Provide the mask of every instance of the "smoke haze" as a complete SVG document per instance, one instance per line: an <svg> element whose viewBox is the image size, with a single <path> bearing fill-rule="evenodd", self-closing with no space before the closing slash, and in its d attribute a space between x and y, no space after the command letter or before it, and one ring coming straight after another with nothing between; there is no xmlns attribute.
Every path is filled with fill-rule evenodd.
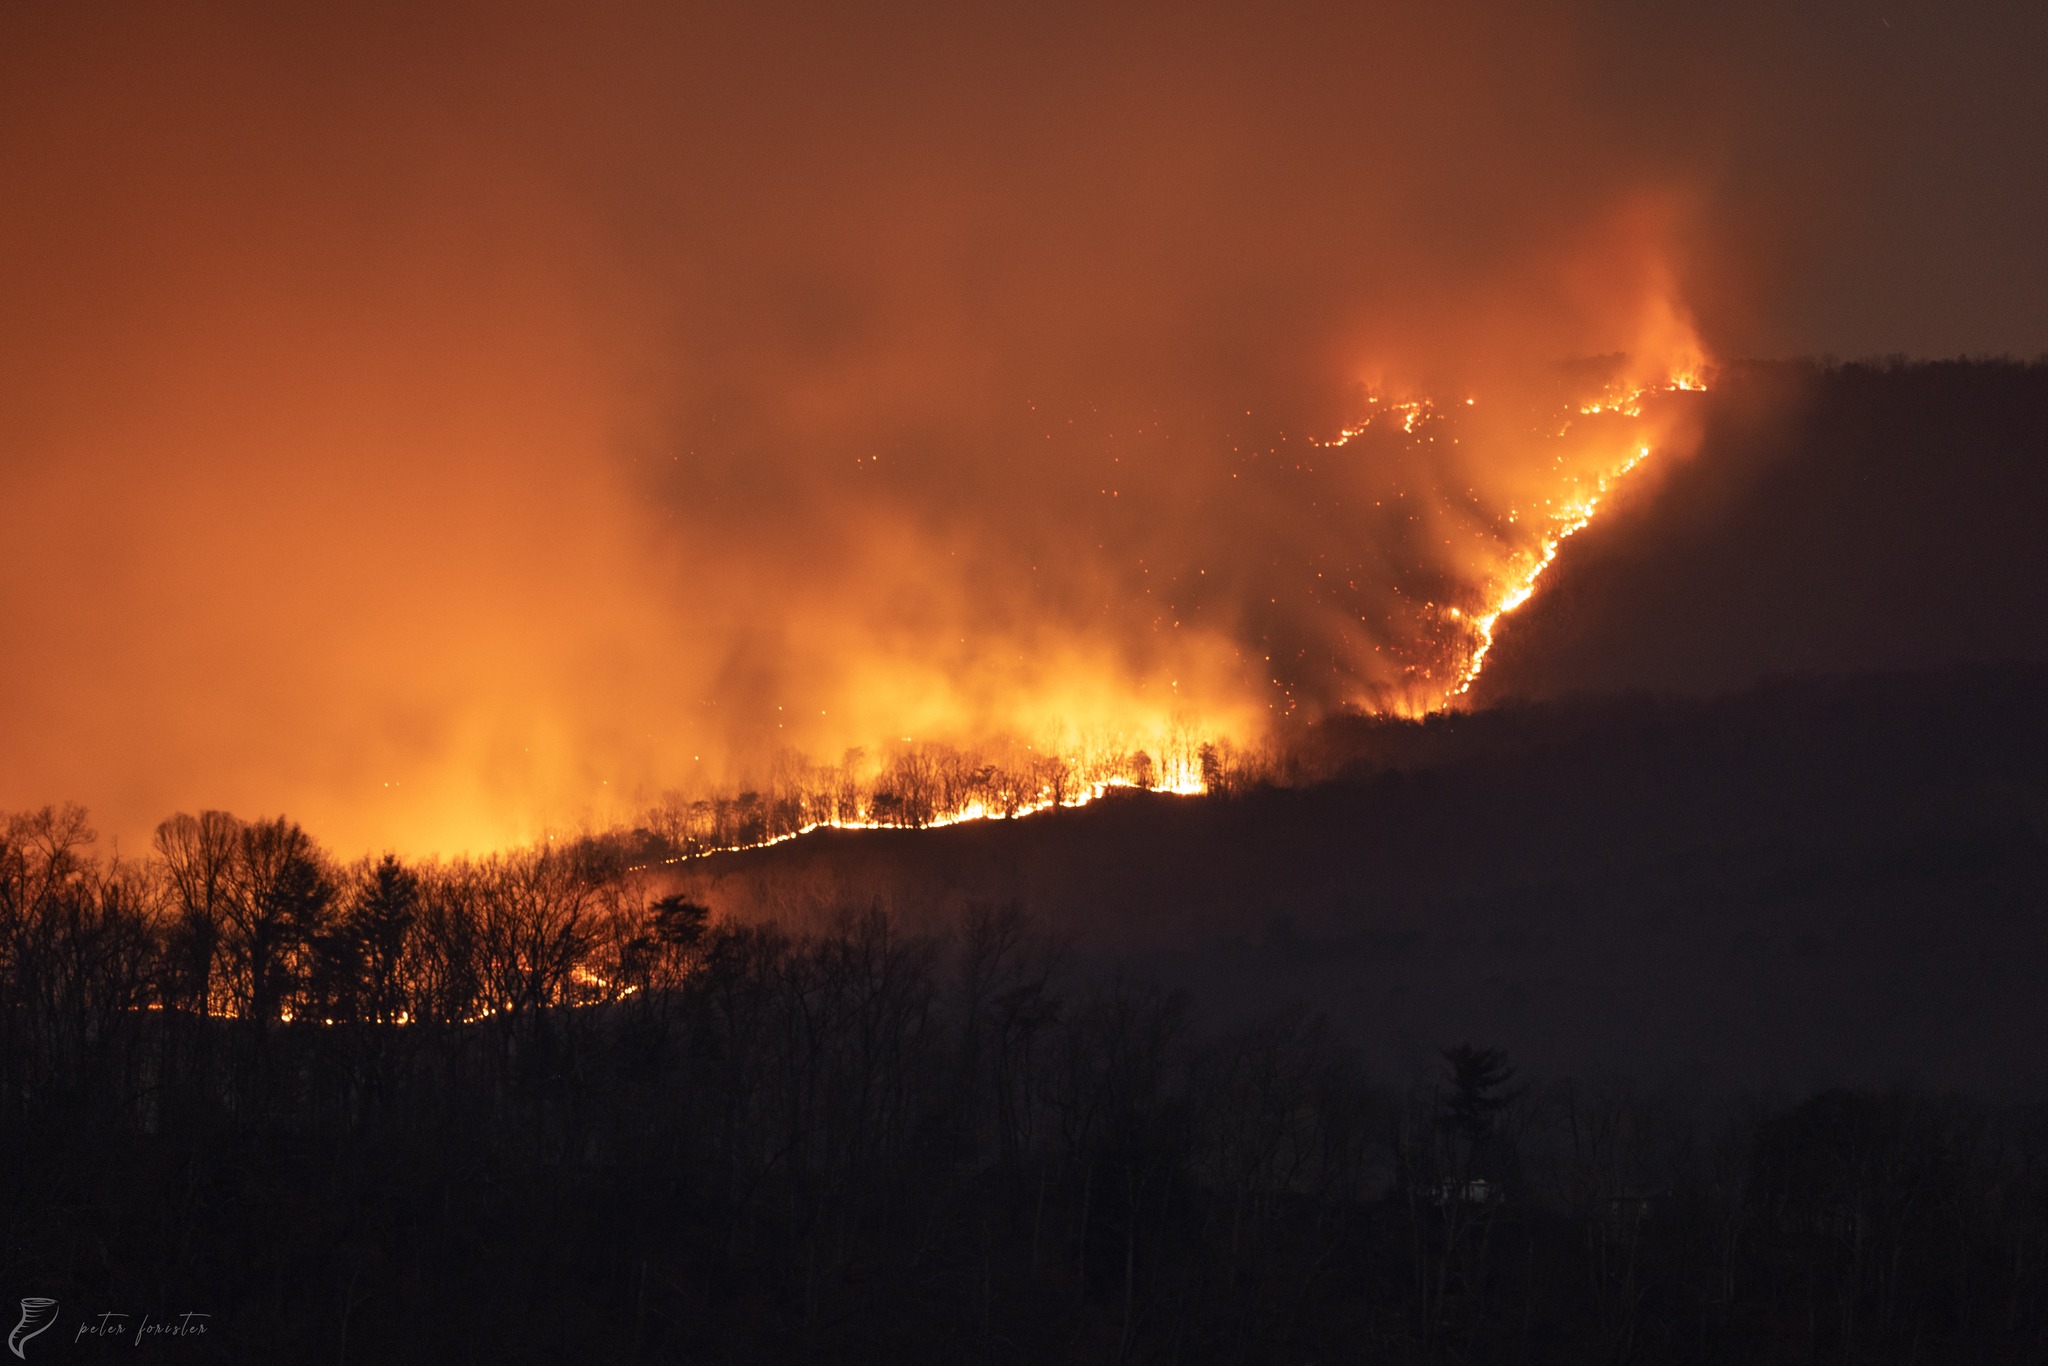
<svg viewBox="0 0 2048 1366"><path fill-rule="evenodd" d="M1968 334L1999 350L2044 346L2039 263L1987 289L1948 253L1945 284L1906 291L1924 310L1873 318L1802 274L1826 234L1909 185L1939 147L1883 153L1893 31L1857 10L1799 21L1496 4L1367 8L864 7L860 9L366 5L15 7L0 28L0 572L0 809L76 797L133 848L172 809L287 810L336 847L455 851L628 812L664 788L748 778L791 747L827 758L906 740L1149 735L1175 725L1245 738L1279 714L1397 701L1412 685L1434 604L1470 601L1510 553L1501 518L1542 495L1553 455L1528 436L1567 359L1631 353L1643 375L1694 353L1908 347ZM1919 107L1967 80L1984 115L2024 114L2040 98L1997 57L1907 10ZM1384 401L1477 398L1464 438L1316 447ZM1799 124L1802 60L1852 68L1848 107ZM1957 175L1958 195L2002 214L2034 190ZM2031 38L2037 20L1986 11L1992 33ZM1896 243L1864 236L1847 255L1881 264ZM1985 268L2031 256L1993 232Z"/></svg>

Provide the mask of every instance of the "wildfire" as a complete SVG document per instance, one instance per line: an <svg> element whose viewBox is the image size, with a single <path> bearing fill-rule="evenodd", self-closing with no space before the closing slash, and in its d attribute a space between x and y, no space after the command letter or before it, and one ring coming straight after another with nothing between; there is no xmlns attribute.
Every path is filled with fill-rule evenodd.
<svg viewBox="0 0 2048 1366"><path fill-rule="evenodd" d="M1452 612L1468 629L1469 650L1443 700L1446 706L1469 693L1483 671L1501 619L1527 603L1566 542L1592 522L1612 487L1653 456L1655 446L1631 434L1619 457L1592 475L1590 486L1552 505L1545 514L1543 528L1534 547L1519 557L1493 587L1491 604L1483 611L1468 615ZM1576 405L1579 415L1641 419L1647 401L1657 394L1703 392L1706 382L1697 366L1676 370L1660 385L1614 386L1595 400Z"/></svg>
<svg viewBox="0 0 2048 1366"><path fill-rule="evenodd" d="M684 802L678 796L648 815L648 823L679 851L656 861L669 866L708 854L771 847L820 830L928 829L987 820L1012 820L1061 807L1078 808L1120 791L1199 796L1244 778L1250 760L1223 741L1197 742L1191 729L1182 735L1155 737L1153 751L1118 747L1006 768L938 747L902 750L879 772L862 781L832 769L790 779L767 799L757 794Z"/></svg>
<svg viewBox="0 0 2048 1366"><path fill-rule="evenodd" d="M1264 762L1182 720L1158 733L1083 746L1074 740L1004 747L987 754L936 745L898 749L886 761L823 767L793 760L762 790L686 801L676 794L643 818L668 849L642 866L676 864L705 854L771 847L825 829L933 828L989 820L1012 820L1061 807L1079 807L1123 791L1197 795L1261 779ZM1528 602L1567 541L1593 522L1615 487L1668 443L1657 397L1705 389L1701 366L1675 366L1658 383L1613 383L1590 397L1574 397L1536 415L1537 446L1521 448L1530 478L1562 490L1499 512L1464 565L1466 601L1428 605L1419 618L1421 657L1409 667L1414 686L1401 697L1367 699L1367 709L1419 716L1460 706L1487 667L1502 620ZM1379 425L1391 440L1443 450L1499 438L1501 412L1488 420L1473 396L1441 403L1428 397L1394 401L1371 394L1366 416L1313 446L1336 451Z"/></svg>
<svg viewBox="0 0 2048 1366"><path fill-rule="evenodd" d="M411 979L404 1008L381 996L379 1004L322 985L327 941L312 933L259 974L254 958L229 958L180 995L137 1004L136 1009L184 1009L228 1020L255 1012L304 1029L374 1024L410 1026L422 1017L467 1025L624 1001L693 969L682 937L666 935L653 893L670 880L660 869L714 853L767 848L819 831L928 828L1019 818L1133 791L1192 797L1273 779L1268 756L1210 736L1195 717L1175 709L1120 728L1064 728L1031 744L1003 740L972 749L909 741L873 758L851 749L839 764L818 764L786 751L759 789L686 800L680 792L572 853L545 846L476 863L424 867L414 876L415 902L480 924L509 923L558 935L557 946L541 953L517 936L498 939L492 964L458 1000L428 1001L419 978ZM1567 541L1593 523L1619 483L1677 440L1673 412L1658 396L1703 390L1698 370L1683 370L1651 385L1621 385L1535 413L1536 446L1522 447L1525 490L1547 485L1554 493L1468 525L1481 532L1483 558L1466 560L1465 598L1420 619L1437 631L1424 645L1437 652L1412 671L1423 683L1406 696L1414 715L1447 710L1470 693L1489 663L1501 621L1530 601ZM1377 421L1386 424L1380 439L1413 450L1494 441L1506 429L1467 418L1477 399L1442 406L1425 399L1379 405L1363 422L1318 446L1340 448ZM236 833L243 878L262 874L249 833L273 830L208 813ZM251 881L238 895L254 915L269 903ZM306 865L320 877L318 852L304 840ZM196 841L211 827L183 816Z"/></svg>
<svg viewBox="0 0 2048 1366"><path fill-rule="evenodd" d="M1590 426L1572 450L1568 492L1543 500L1532 516L1518 508L1508 510L1501 522L1517 528L1515 540L1527 535L1520 527L1534 527L1534 539L1483 573L1479 606L1430 607L1447 631L1438 637L1437 663L1418 665L1414 671L1421 684L1415 694L1392 704L1376 703L1374 708L1421 716L1451 708L1469 694L1485 669L1501 619L1526 604L1567 541L1591 523L1614 487L1657 452L1661 435L1656 429L1644 430L1647 407L1660 395L1702 392L1706 387L1703 363L1693 361L1675 367L1657 383L1612 383L1595 396L1566 403L1545 428L1553 442L1571 435L1576 418L1592 418L1628 424L1618 433L1604 425ZM1429 398L1391 404L1371 395L1368 415L1329 439L1312 443L1327 450L1342 447L1390 416L1402 435L1414 437L1426 422L1446 423L1455 432L1457 411L1477 405L1470 397L1443 414ZM1565 467L1568 455L1559 452L1552 463Z"/></svg>
<svg viewBox="0 0 2048 1366"><path fill-rule="evenodd" d="M1501 618L1522 606L1532 597L1540 579L1555 560L1564 542L1590 524L1609 489L1653 454L1650 445L1642 445L1613 472L1598 477L1593 491L1554 514L1552 527L1520 571L1504 585L1492 609L1469 620L1475 644L1449 697L1466 696L1479 677L1494 643L1494 631ZM1637 416L1640 408L1581 411L1620 411Z"/></svg>

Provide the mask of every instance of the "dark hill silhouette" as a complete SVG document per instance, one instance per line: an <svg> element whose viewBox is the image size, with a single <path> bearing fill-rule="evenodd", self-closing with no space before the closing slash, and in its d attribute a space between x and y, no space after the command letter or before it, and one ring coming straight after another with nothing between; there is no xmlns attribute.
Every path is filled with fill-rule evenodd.
<svg viewBox="0 0 2048 1366"><path fill-rule="evenodd" d="M1396 1076L1449 1038L1486 1038L1548 1075L1614 1070L1712 1089L1904 1081L1998 1092L2048 1093L2048 1016L2038 1005L2048 972L2048 668L2019 665L1973 671L1779 681L1721 700L1581 699L1408 724L1337 721L1309 738L1300 761L1339 776L1303 790L1261 790L1228 800L1136 796L1026 819L929 831L822 832L784 846L705 859L682 874L688 890L729 915L791 920L877 902L913 925L944 927L972 903L1014 901L1075 937L1083 956L1197 987L1196 1000L1229 1016L1299 999L1327 1012L1377 1067Z"/></svg>
<svg viewBox="0 0 2048 1366"><path fill-rule="evenodd" d="M1704 401L1704 440L1692 459L1646 465L1597 522L1573 539L1530 602L1504 624L1474 701L1641 689L1702 694L1741 688L1773 674L1935 668L1970 661L2048 657L2048 468L2048 365L2000 361L1871 366L1753 365L1730 367Z"/></svg>

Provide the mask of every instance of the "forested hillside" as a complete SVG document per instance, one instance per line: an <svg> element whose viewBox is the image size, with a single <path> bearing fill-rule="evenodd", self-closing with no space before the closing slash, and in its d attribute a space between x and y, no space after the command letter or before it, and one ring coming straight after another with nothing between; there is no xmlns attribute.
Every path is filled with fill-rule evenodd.
<svg viewBox="0 0 2048 1366"><path fill-rule="evenodd" d="M96 858L81 812L13 816L0 843L0 1158L8 1177L4 1257L19 1285L65 1302L213 1314L221 1359L390 1361L996 1359L1115 1361L2034 1360L2048 1342L2048 1033L2037 991L2046 969L2042 674L2015 669L1782 683L1716 702L1612 701L1322 728L1289 761L1301 785L1190 799L1137 793L1078 809L935 830L827 831L773 847L667 865L654 832L625 833L461 864L337 863L288 820L174 817L146 861Z"/></svg>

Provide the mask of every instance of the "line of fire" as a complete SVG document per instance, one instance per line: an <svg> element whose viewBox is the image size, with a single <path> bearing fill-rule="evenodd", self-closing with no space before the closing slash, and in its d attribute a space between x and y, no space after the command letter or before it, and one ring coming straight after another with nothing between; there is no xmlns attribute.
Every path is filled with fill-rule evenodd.
<svg viewBox="0 0 2048 1366"><path fill-rule="evenodd" d="M481 857L405 864L389 856L340 866L290 819L244 821L221 811L174 815L157 828L151 858L97 861L85 811L58 807L11 817L0 846L0 891L9 923L83 914L160 965L161 972L135 981L127 1006L292 1024L447 1024L614 1002L641 990L673 988L703 930L707 909L666 890L665 873L694 859L782 843L820 830L926 829L1078 807L1123 793L1213 797L1302 778L1281 737L1235 741L1186 720L1151 736L1104 735L1050 750L1013 742L978 748L904 743L873 763L859 750L830 765L787 755L764 788L665 798L630 828L580 832ZM1553 493L1495 519L1495 570L1460 603L1421 604L1422 642L1399 697L1364 701L1363 713L1419 719L1459 707L1483 671L1502 621L1529 600L1569 539L1593 522L1610 491L1682 431L1683 401L1706 390L1705 368L1696 362L1655 382L1608 379L1597 393L1531 416L1535 461L1552 471ZM1368 399L1366 415L1319 448L1356 459L1381 439L1414 446L1459 444L1461 416L1479 403Z"/></svg>

